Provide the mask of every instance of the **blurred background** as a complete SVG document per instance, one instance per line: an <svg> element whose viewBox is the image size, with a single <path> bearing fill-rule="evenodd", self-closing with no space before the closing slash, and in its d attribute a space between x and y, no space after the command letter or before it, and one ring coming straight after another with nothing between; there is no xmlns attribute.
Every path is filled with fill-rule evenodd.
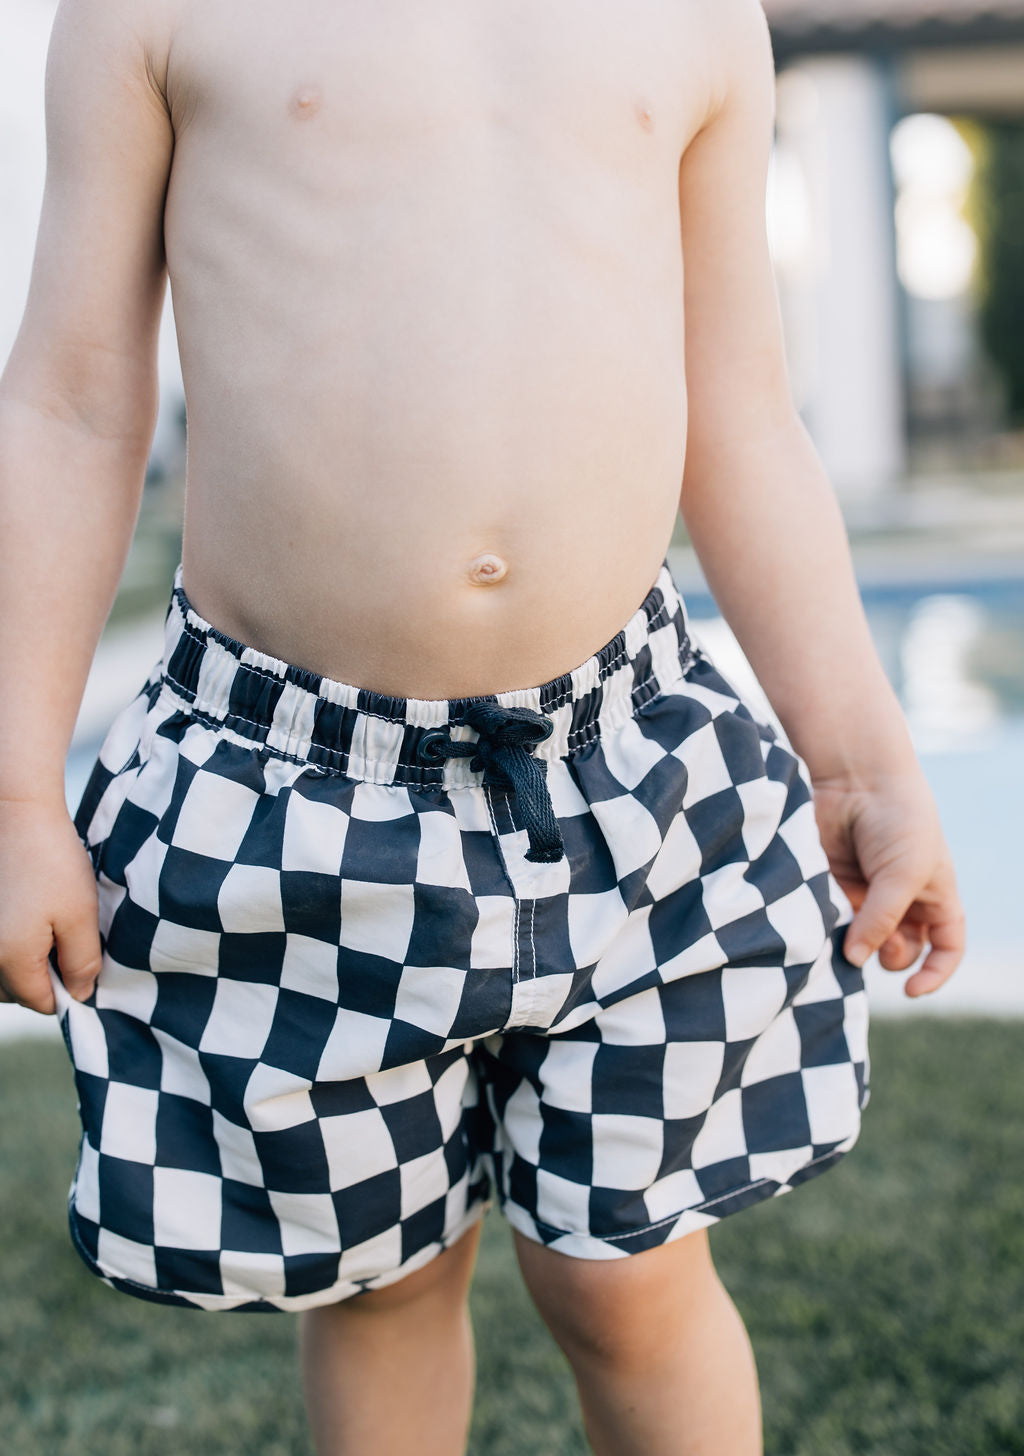
<svg viewBox="0 0 1024 1456"><path fill-rule="evenodd" d="M866 973L872 1008L873 1103L855 1156L796 1195L714 1229L715 1259L750 1328L762 1373L768 1456L978 1456L1024 1452L1024 1399L1019 1352L1024 1339L1024 1075L1019 1018L1024 1009L1024 944L1016 914L1024 857L1024 114L1024 0L765 0L778 69L777 129L766 207L795 398L838 492L873 638L903 705L950 840L968 916L969 949L962 967L939 995L914 1003L873 963ZM83 1274L60 1223L77 1133L69 1071L53 1019L0 1005L0 1223L3 1227L0 1419L12 1456L220 1452L307 1453L289 1321L214 1321L117 1297ZM138 690L160 651L162 621L180 548L185 459L184 402L169 299L161 339L162 398L138 530L80 712L65 779L72 809L111 718ZM480 1374L470 1451L488 1456L569 1456L586 1451L569 1374L524 1295L501 1220L489 1217L472 1298ZM44 176L43 73L55 0L4 0L0 21L0 363L7 357L24 305ZM727 673L770 715L741 651L719 614L680 523L669 554L697 635Z"/></svg>

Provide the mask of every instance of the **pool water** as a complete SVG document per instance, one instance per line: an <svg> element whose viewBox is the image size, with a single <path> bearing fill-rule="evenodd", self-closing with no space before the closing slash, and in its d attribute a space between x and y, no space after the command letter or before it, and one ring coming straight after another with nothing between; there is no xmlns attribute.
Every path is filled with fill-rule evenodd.
<svg viewBox="0 0 1024 1456"><path fill-rule="evenodd" d="M903 976L888 975L875 967L875 983L869 985L878 1006L893 1011L920 1008L1024 1013L1024 938L1017 917L1024 876L1024 579L1000 578L964 583L860 588L878 654L905 710L916 751L936 799L954 863L968 924L968 952L956 975L938 995L913 1004L902 993ZM770 711L731 633L705 592L686 593L695 635L704 640L727 676L731 669L770 715Z"/></svg>

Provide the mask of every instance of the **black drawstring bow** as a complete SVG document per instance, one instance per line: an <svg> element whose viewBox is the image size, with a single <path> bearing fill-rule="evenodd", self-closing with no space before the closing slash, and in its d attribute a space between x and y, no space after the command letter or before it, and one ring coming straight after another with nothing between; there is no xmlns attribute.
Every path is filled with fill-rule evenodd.
<svg viewBox="0 0 1024 1456"><path fill-rule="evenodd" d="M556 862L564 856L564 844L546 783L545 764L532 756L528 749L550 736L554 726L550 719L530 709L510 707L485 702L472 705L465 713L464 721L479 733L479 742L471 743L453 740L445 730L430 730L421 741L421 753L428 761L459 757L469 757L471 771L483 770L485 783L514 791L521 809L531 848L524 858L532 862Z"/></svg>

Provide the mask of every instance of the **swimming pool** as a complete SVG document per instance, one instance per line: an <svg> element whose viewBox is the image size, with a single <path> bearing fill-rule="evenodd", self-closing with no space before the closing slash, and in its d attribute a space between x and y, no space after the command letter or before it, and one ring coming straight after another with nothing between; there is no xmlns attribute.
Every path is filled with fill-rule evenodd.
<svg viewBox="0 0 1024 1456"><path fill-rule="evenodd" d="M876 648L906 714L917 753L936 798L953 857L968 923L968 953L952 981L935 996L914 1004L901 994L904 976L890 976L875 967L870 989L878 1009L905 1010L1024 1012L1024 939L1017 916L1024 886L1024 581L1014 575L967 581L861 585L862 598ZM727 674L734 670L750 691L758 691L738 647L706 591L696 588L685 594L694 628Z"/></svg>

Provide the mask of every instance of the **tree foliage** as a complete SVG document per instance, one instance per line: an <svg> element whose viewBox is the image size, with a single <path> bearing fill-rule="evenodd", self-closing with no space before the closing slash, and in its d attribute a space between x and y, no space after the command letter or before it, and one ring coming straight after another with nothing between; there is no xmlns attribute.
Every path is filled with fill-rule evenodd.
<svg viewBox="0 0 1024 1456"><path fill-rule="evenodd" d="M981 331L985 348L1005 379L1007 404L1012 424L1024 424L1024 125L1016 122L997 122L988 128L987 143L982 150L977 178L977 215L982 256L979 277L981 288Z"/></svg>

